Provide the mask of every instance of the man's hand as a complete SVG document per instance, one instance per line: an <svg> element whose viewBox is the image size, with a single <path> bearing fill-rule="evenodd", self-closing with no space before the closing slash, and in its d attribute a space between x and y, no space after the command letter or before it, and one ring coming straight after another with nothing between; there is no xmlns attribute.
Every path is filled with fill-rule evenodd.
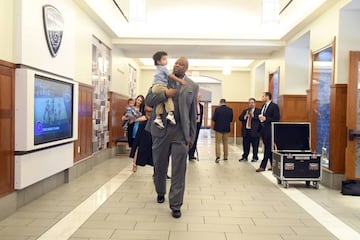
<svg viewBox="0 0 360 240"><path fill-rule="evenodd" d="M165 93L166 97L170 98L168 97L174 97L176 95L177 91L178 90L170 88L166 90Z"/></svg>
<svg viewBox="0 0 360 240"><path fill-rule="evenodd" d="M194 143L190 140L188 144L190 149L191 147L192 149L193 144Z"/></svg>

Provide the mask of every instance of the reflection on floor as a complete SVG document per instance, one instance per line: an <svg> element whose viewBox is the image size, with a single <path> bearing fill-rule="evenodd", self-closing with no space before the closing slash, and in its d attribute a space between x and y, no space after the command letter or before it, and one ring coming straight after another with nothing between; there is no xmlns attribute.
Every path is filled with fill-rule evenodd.
<svg viewBox="0 0 360 240"><path fill-rule="evenodd" d="M299 240L360 239L360 197L343 196L337 191L320 186L320 189L306 188L304 182L292 182L287 190L277 183L270 171L256 174L255 169L260 163L238 162L242 152L240 145L230 145L229 160L215 164L214 140L211 136L211 130L202 130L198 146L199 161L193 161L188 163L185 199L180 220L172 218L167 199L164 204L156 204L156 195L152 181L152 167L139 167L136 173L131 172L131 160L126 156L116 157L105 162L79 178L47 194L18 210L15 214L0 222L0 240L69 239L73 240L138 239L190 240L194 239L219 240L252 239L281 240Z"/></svg>

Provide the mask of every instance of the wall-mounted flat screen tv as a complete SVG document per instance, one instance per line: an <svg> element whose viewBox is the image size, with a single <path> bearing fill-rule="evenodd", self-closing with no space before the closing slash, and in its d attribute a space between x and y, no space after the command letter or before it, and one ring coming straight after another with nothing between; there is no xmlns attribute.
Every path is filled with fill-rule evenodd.
<svg viewBox="0 0 360 240"><path fill-rule="evenodd" d="M34 145L42 144L73 137L73 94L74 90L73 83L61 81L43 76L35 74L34 89Z"/></svg>

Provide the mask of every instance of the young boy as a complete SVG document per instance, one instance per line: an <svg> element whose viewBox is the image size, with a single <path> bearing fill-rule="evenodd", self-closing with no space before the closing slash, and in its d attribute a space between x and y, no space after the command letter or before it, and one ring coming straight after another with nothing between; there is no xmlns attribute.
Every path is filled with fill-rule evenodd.
<svg viewBox="0 0 360 240"><path fill-rule="evenodd" d="M154 63L156 67L156 70L154 75L154 79L152 87L152 92L156 94L158 93L165 92L167 88L168 82L168 77L172 80L176 81L183 85L186 84L186 81L177 77L173 74L170 74L166 66L167 64L167 53L163 51L158 51L153 56ZM164 125L161 118L161 114L163 114L165 105L165 110L167 114L166 118L171 124L175 125L176 123L174 116L174 104L172 98L168 98L165 102L157 105L155 109L156 113L156 119L153 121L158 128L163 129Z"/></svg>
<svg viewBox="0 0 360 240"><path fill-rule="evenodd" d="M128 125L131 121L133 121L136 115L136 109L135 111L134 106L135 102L134 99L130 98L128 100L128 104L125 109L124 116L128 119L123 121L122 126L125 131L127 131Z"/></svg>

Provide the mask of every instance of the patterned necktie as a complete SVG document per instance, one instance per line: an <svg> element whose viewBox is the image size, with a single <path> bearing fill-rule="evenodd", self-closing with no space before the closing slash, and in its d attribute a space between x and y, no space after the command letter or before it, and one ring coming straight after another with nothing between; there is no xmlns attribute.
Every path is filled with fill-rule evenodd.
<svg viewBox="0 0 360 240"><path fill-rule="evenodd" d="M251 129L251 123L252 117L250 113L251 111L250 109L248 116L246 124L246 128L249 129Z"/></svg>

